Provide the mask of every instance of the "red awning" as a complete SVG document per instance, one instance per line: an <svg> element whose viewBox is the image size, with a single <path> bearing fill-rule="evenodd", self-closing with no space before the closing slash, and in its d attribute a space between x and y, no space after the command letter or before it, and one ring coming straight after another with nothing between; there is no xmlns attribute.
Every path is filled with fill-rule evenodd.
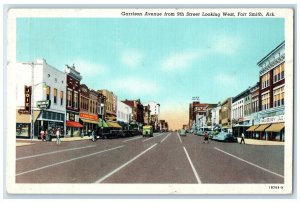
<svg viewBox="0 0 300 203"><path fill-rule="evenodd" d="M81 123L71 121L67 121L66 124L67 127L77 127L81 128L84 126L80 124Z"/></svg>

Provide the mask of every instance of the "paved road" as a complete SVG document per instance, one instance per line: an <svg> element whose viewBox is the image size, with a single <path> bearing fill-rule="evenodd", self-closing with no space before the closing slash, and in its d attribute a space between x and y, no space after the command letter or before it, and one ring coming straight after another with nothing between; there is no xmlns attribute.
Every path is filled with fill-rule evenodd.
<svg viewBox="0 0 300 203"><path fill-rule="evenodd" d="M34 142L35 144L17 147L16 174L16 182L19 183L168 183L181 184L188 183L201 184L210 183L284 183L284 146L266 146L244 145L236 143L223 143L211 141L207 144L202 143L202 137L188 134L186 137L180 137L176 132L172 133L156 133L153 138L144 138L140 136L126 138L99 140L92 142L88 140L68 142L64 142L60 145L57 145L53 142Z"/></svg>

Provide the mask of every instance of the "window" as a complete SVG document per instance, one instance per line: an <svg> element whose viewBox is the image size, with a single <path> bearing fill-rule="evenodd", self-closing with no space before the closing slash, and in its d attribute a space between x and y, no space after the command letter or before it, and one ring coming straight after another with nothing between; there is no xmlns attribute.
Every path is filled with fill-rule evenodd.
<svg viewBox="0 0 300 203"><path fill-rule="evenodd" d="M269 109L270 105L270 94L269 93L265 93L267 94L262 95L262 110L264 110Z"/></svg>
<svg viewBox="0 0 300 203"><path fill-rule="evenodd" d="M284 86L282 87L277 89L273 91L273 106L275 107L284 105Z"/></svg>
<svg viewBox="0 0 300 203"><path fill-rule="evenodd" d="M67 90L67 103L68 107L72 107L72 91L71 90Z"/></svg>
<svg viewBox="0 0 300 203"><path fill-rule="evenodd" d="M63 91L60 91L60 104L63 105Z"/></svg>
<svg viewBox="0 0 300 203"><path fill-rule="evenodd" d="M73 99L74 105L74 109L78 109L78 93L76 92L74 92L74 101Z"/></svg>
<svg viewBox="0 0 300 203"><path fill-rule="evenodd" d="M274 69L273 74L274 75L273 78L274 83L275 83L283 79L284 79L284 64L282 64L280 65Z"/></svg>
<svg viewBox="0 0 300 203"><path fill-rule="evenodd" d="M46 100L50 100L50 95L51 91L50 86L47 86L46 91Z"/></svg>
<svg viewBox="0 0 300 203"><path fill-rule="evenodd" d="M54 88L54 104L58 103L57 102L57 90L58 89Z"/></svg>
<svg viewBox="0 0 300 203"><path fill-rule="evenodd" d="M267 73L266 74L262 76L262 89L268 87L270 84L270 73L269 72Z"/></svg>

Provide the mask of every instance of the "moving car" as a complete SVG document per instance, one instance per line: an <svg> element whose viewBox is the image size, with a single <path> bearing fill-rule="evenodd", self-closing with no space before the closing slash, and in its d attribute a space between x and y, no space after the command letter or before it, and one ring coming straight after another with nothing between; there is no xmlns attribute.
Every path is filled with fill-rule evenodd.
<svg viewBox="0 0 300 203"><path fill-rule="evenodd" d="M186 136L186 130L184 129L180 129L178 133L179 133L180 136Z"/></svg>
<svg viewBox="0 0 300 203"><path fill-rule="evenodd" d="M209 139L212 139L220 133L217 131L210 131L209 135Z"/></svg>
<svg viewBox="0 0 300 203"><path fill-rule="evenodd" d="M143 132L142 133L143 137L144 137L148 136L153 137L153 127L149 125L145 125L147 126L143 126Z"/></svg>
<svg viewBox="0 0 300 203"><path fill-rule="evenodd" d="M230 133L224 132L220 132L220 133L213 137L212 140L224 142L238 142L237 138L235 137Z"/></svg>

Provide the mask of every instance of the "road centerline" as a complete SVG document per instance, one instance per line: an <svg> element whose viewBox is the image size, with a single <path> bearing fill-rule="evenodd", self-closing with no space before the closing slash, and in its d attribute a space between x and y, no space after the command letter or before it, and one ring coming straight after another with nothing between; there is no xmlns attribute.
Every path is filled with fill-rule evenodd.
<svg viewBox="0 0 300 203"><path fill-rule="evenodd" d="M275 175L279 177L284 178L284 176L269 170L253 163L245 160L241 158L227 152L220 149L216 147L213 147L217 150L232 157L244 162L248 164L256 167L260 169Z"/></svg>
<svg viewBox="0 0 300 203"><path fill-rule="evenodd" d="M119 167L109 173L93 183L99 183L103 182L106 179L119 171L134 161L147 152L153 148L158 144L156 143L139 154L137 155L133 158Z"/></svg>
<svg viewBox="0 0 300 203"><path fill-rule="evenodd" d="M29 173L41 170L47 168L62 164L66 163L80 159L84 158L98 154L104 153L105 152L110 151L124 147L124 145L120 146L117 147L113 148L112 148L89 154L82 156L67 160L59 162L49 165L48 165L34 169L27 171L16 174L16 176L18 176Z"/></svg>
<svg viewBox="0 0 300 203"><path fill-rule="evenodd" d="M197 172L193 164L187 151L185 147L183 147L184 150L190 164L196 179L199 185L200 183L201 185L201 181Z"/></svg>
<svg viewBox="0 0 300 203"><path fill-rule="evenodd" d="M62 150L55 151L51 152L43 153L35 155L33 155L22 157L16 158L16 161L21 160L32 158L43 156L49 155L52 154L64 152L69 151L77 150L81 149L88 148L96 147L96 145L92 145L84 147L73 148Z"/></svg>

